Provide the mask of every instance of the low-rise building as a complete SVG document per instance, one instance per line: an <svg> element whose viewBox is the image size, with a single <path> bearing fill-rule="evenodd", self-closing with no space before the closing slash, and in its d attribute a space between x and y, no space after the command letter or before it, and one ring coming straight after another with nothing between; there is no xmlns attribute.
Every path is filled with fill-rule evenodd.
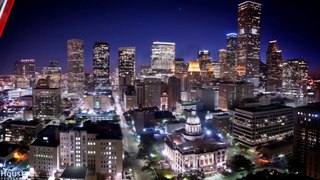
<svg viewBox="0 0 320 180"><path fill-rule="evenodd" d="M88 94L84 95L83 99L84 103L83 108L84 106L84 109L99 111L108 111L112 109L111 104L111 95L107 94L96 93L92 94Z"/></svg>
<svg viewBox="0 0 320 180"><path fill-rule="evenodd" d="M294 120L293 119L293 108L287 106L279 105L270 105L266 106L249 107L239 108L235 108L233 120L232 135L233 133L234 140L244 146L249 148L264 144L274 140L281 140L287 136L285 135L292 135L293 133Z"/></svg>
<svg viewBox="0 0 320 180"><path fill-rule="evenodd" d="M205 117L206 122L212 125L212 128L224 134L225 135L229 133L230 133L231 127L230 116L229 112L224 111L220 110L216 110L214 111L208 111Z"/></svg>
<svg viewBox="0 0 320 180"><path fill-rule="evenodd" d="M44 123L40 121L36 120L27 121L19 120L8 120L2 123L1 124L1 125L4 131L3 132L3 141L15 143L18 143L22 141L25 137L25 136L32 141L32 140L36 139L37 135L44 127Z"/></svg>
<svg viewBox="0 0 320 180"><path fill-rule="evenodd" d="M153 127L155 123L155 111L159 109L156 107L148 107L146 108L134 109L132 113L132 115L134 123L134 131L138 133L139 134L143 133L143 130L144 128Z"/></svg>
<svg viewBox="0 0 320 180"><path fill-rule="evenodd" d="M76 114L77 119L78 118L91 120L92 122L101 121L110 121L117 120L118 117L115 111L108 111L110 112L94 113L80 113Z"/></svg>
<svg viewBox="0 0 320 180"><path fill-rule="evenodd" d="M131 110L137 107L137 99L136 95L134 91L126 91L124 94L124 103L125 109L126 111Z"/></svg>
<svg viewBox="0 0 320 180"><path fill-rule="evenodd" d="M177 120L175 121L169 121L166 123L165 124L165 132L166 134L170 134L173 133L173 132L184 128L185 126L186 121L184 120Z"/></svg>
<svg viewBox="0 0 320 180"><path fill-rule="evenodd" d="M88 168L83 166L70 166L66 167L60 177L61 180L87 180L88 176Z"/></svg>
<svg viewBox="0 0 320 180"><path fill-rule="evenodd" d="M179 100L176 105L176 112L180 114L181 114L185 111L183 110L195 110L202 109L202 102L201 104L200 100L194 101L183 101Z"/></svg>

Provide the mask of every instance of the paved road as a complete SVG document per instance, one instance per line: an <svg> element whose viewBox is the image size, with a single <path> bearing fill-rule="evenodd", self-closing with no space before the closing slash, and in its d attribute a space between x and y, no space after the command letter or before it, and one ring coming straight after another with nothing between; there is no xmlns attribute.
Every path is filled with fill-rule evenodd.
<svg viewBox="0 0 320 180"><path fill-rule="evenodd" d="M128 129L128 125L127 125L124 117L123 116L123 106L122 108L119 101L119 97L116 91L113 94L115 98L116 111L117 113L120 117L120 124L123 136L124 142L124 148L129 154L130 158L129 159L129 163L130 161L129 167L131 167L134 179L137 180L148 180L150 179L150 175L146 174L147 173L141 171L141 169L144 165L143 161L136 158L137 157L138 149L138 144L139 143L134 140L134 134L132 130Z"/></svg>

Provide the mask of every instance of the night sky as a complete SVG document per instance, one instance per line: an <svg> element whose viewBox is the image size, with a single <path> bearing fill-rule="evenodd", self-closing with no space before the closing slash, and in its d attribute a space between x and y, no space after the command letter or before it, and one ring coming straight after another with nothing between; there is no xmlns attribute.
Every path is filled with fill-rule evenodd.
<svg viewBox="0 0 320 180"><path fill-rule="evenodd" d="M183 57L187 61L196 58L198 49L210 49L212 59L218 60L218 50L226 47L226 33L237 32L237 4L244 1L230 0L59 0L16 0L15 4L0 42L0 57L1 63L0 74L13 74L15 60L33 58L37 60L38 72L42 66L47 65L49 60L57 60L66 72L66 43L68 39L75 38L85 39L85 66L86 72L91 72L93 55L92 45L95 41L107 41L111 46L111 65L114 69L117 65L117 51L118 47L133 46L137 47L137 66L150 64L151 47L152 41L167 41L176 43L176 57ZM261 54L263 62L265 59L265 54L269 40L277 39L284 58L306 58L310 63L310 69L313 74L320 70L320 20L316 17L320 17L320 12L317 8L316 1L310 0L299 1L285 0L256 0L262 4Z"/></svg>

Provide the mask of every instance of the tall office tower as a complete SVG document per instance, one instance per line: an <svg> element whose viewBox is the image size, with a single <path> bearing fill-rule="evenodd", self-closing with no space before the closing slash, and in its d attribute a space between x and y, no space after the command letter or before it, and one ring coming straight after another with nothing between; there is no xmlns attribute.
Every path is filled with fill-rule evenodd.
<svg viewBox="0 0 320 180"><path fill-rule="evenodd" d="M284 139L288 135L293 134L294 121L293 114L293 108L291 107L279 105L268 105L266 106L259 106L240 108L235 108L234 115L232 132L235 141L248 148L254 147L265 144L271 141Z"/></svg>
<svg viewBox="0 0 320 180"><path fill-rule="evenodd" d="M210 56L210 51L208 50L199 50L198 55L198 59L197 59L200 63L200 68L203 72L204 71L208 69L207 65L208 67L208 63L209 65L211 61Z"/></svg>
<svg viewBox="0 0 320 180"><path fill-rule="evenodd" d="M111 105L111 97L110 99L111 92L109 93L105 92L103 93L97 93L89 94L89 93L84 95L83 98L83 108L85 109L92 110L100 112L105 111L109 111L113 109L113 105Z"/></svg>
<svg viewBox="0 0 320 180"><path fill-rule="evenodd" d="M135 47L120 47L118 53L119 51L119 78L128 76L132 78L135 76L135 67L136 55L136 51Z"/></svg>
<svg viewBox="0 0 320 180"><path fill-rule="evenodd" d="M205 110L214 110L215 108L215 96L216 90L212 88L200 88L196 90L195 91L195 99L200 100L202 104L202 109Z"/></svg>
<svg viewBox="0 0 320 180"><path fill-rule="evenodd" d="M229 66L227 62L227 51L225 49L221 49L219 50L219 54L220 70L220 78L225 79L229 79Z"/></svg>
<svg viewBox="0 0 320 180"><path fill-rule="evenodd" d="M71 39L67 41L67 58L68 64L67 62L68 70L68 92L71 93L76 93L80 95L82 95L82 94L84 90L85 77L84 70L84 41L79 39Z"/></svg>
<svg viewBox="0 0 320 180"><path fill-rule="evenodd" d="M229 70L229 79L234 81L235 79L236 81L236 74L235 70L236 66L237 44L237 39L238 37L236 33L230 33L226 35L227 37L227 48L226 46L227 54L227 62Z"/></svg>
<svg viewBox="0 0 320 180"><path fill-rule="evenodd" d="M168 110L171 111L175 110L177 101L181 100L181 80L178 78L174 76L173 76L168 79Z"/></svg>
<svg viewBox="0 0 320 180"><path fill-rule="evenodd" d="M220 78L221 72L221 67L220 62L216 61L212 61L213 78L214 77L216 79L220 79L221 77Z"/></svg>
<svg viewBox="0 0 320 180"><path fill-rule="evenodd" d="M96 174L96 179L108 179L121 180L123 176L121 176L123 168L123 145L121 131L119 123L112 122L102 121L95 123L88 121L83 124L83 127L66 127L60 131L60 164L61 170L69 166L77 166L75 167L83 166L87 167L90 171Z"/></svg>
<svg viewBox="0 0 320 180"><path fill-rule="evenodd" d="M132 85L132 80L134 79L135 73L135 51L136 53L135 47L123 47L118 49L118 56L119 74L118 72L119 78L119 88L120 100L124 100L125 92L127 91L127 87L130 85Z"/></svg>
<svg viewBox="0 0 320 180"><path fill-rule="evenodd" d="M49 83L47 79L40 79L37 83L36 87L33 90L33 116L34 118L43 119L52 119L56 117L60 114L61 94L60 88L51 88L49 87Z"/></svg>
<svg viewBox="0 0 320 180"><path fill-rule="evenodd" d="M161 90L161 79L157 78L145 78L143 83L144 85L144 107L156 107L160 108Z"/></svg>
<svg viewBox="0 0 320 180"><path fill-rule="evenodd" d="M259 68L260 74L260 88L261 86L264 90L266 88L267 78L268 69L266 64L261 61L260 62L260 68L259 66L260 70Z"/></svg>
<svg viewBox="0 0 320 180"><path fill-rule="evenodd" d="M267 78L267 91L274 91L281 90L282 86L283 71L282 66L282 53L280 49L279 51L279 47L277 41L273 40L275 41L270 41L267 51L266 58L267 58L266 63L268 69Z"/></svg>
<svg viewBox="0 0 320 180"><path fill-rule="evenodd" d="M187 76L179 76L182 77L182 83L184 84L183 86L183 90L188 91L189 91L195 88L196 87L200 87L202 86L201 81L202 78L201 77L200 62L198 61L189 61L188 64L188 69Z"/></svg>
<svg viewBox="0 0 320 180"><path fill-rule="evenodd" d="M309 158L307 158L310 152L317 149L319 153L320 141L320 104L319 102L317 103L313 103L306 106L296 108L295 113L294 141L293 154L297 162L298 162L305 165L308 161ZM307 173L308 176L314 176L313 174L309 174ZM319 178L319 171L317 171L318 175Z"/></svg>
<svg viewBox="0 0 320 180"><path fill-rule="evenodd" d="M136 94L134 90L134 88L128 88L128 89L124 94L124 106L126 111L132 110L136 108L137 106L137 98ZM133 87L132 85L131 87Z"/></svg>
<svg viewBox="0 0 320 180"><path fill-rule="evenodd" d="M143 82L140 81L142 80L137 79L139 80L135 80L134 83L134 89L136 96L137 107L143 107L144 105L144 93Z"/></svg>
<svg viewBox="0 0 320 180"><path fill-rule="evenodd" d="M180 74L186 72L187 68L185 64L184 63L184 59L182 58L175 58L175 74Z"/></svg>
<svg viewBox="0 0 320 180"><path fill-rule="evenodd" d="M253 97L253 91L254 87L253 84L245 82L222 82L218 84L219 90L219 105L220 109L224 110L228 110L232 109L238 105L239 101L240 101L245 98L249 98Z"/></svg>
<svg viewBox="0 0 320 180"><path fill-rule="evenodd" d="M109 86L110 66L110 55L109 50L110 48L108 43L104 42L97 42L96 44L95 42L93 49L94 53L93 62L93 67L94 85L95 91L99 92L107 90Z"/></svg>
<svg viewBox="0 0 320 180"><path fill-rule="evenodd" d="M16 87L20 88L24 88L29 87L34 85L35 79L35 75L36 63L35 59L21 59L23 60L17 61L15 63L15 74L17 79L16 86ZM21 82L23 83L18 83Z"/></svg>
<svg viewBox="0 0 320 180"><path fill-rule="evenodd" d="M198 55L198 61L206 61L210 60L210 51L208 50L199 50Z"/></svg>
<svg viewBox="0 0 320 180"><path fill-rule="evenodd" d="M61 72L62 68L59 66L57 61L50 61L48 66L47 67L43 67L43 77L48 79L49 81L49 87L52 88L60 88L61 78Z"/></svg>
<svg viewBox="0 0 320 180"><path fill-rule="evenodd" d="M152 46L151 65L151 69L156 70L157 70L160 72L173 72L174 70L175 50L175 43L165 42L153 42Z"/></svg>
<svg viewBox="0 0 320 180"><path fill-rule="evenodd" d="M260 52L260 26L261 8L261 4L255 2L249 1L238 4L238 50L237 65L236 70L241 79L245 80L252 83L258 88L259 82L259 74Z"/></svg>
<svg viewBox="0 0 320 180"><path fill-rule="evenodd" d="M308 77L308 61L303 59L290 59L283 63L283 87L285 92L289 92L294 94L307 92L306 91L306 89Z"/></svg>
<svg viewBox="0 0 320 180"><path fill-rule="evenodd" d="M21 77L34 78L35 76L36 63L35 59L23 59L19 61L16 61L15 64L15 74L17 77Z"/></svg>

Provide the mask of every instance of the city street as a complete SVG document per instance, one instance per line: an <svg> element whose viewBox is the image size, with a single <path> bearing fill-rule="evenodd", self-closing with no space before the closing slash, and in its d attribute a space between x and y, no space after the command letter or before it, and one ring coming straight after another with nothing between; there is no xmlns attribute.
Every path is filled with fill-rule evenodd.
<svg viewBox="0 0 320 180"><path fill-rule="evenodd" d="M118 92L114 92L115 103L116 109L117 114L120 116L120 124L122 132L124 143L124 151L127 151L129 155L129 163L130 161L129 167L132 169L133 177L136 180L150 179L150 175L146 174L146 173L141 171L141 169L144 165L144 162L141 160L136 158L138 153L138 144L139 143L134 140L134 134L131 129L128 129L128 125L127 125L124 117L123 116L123 108L120 103L119 99Z"/></svg>

